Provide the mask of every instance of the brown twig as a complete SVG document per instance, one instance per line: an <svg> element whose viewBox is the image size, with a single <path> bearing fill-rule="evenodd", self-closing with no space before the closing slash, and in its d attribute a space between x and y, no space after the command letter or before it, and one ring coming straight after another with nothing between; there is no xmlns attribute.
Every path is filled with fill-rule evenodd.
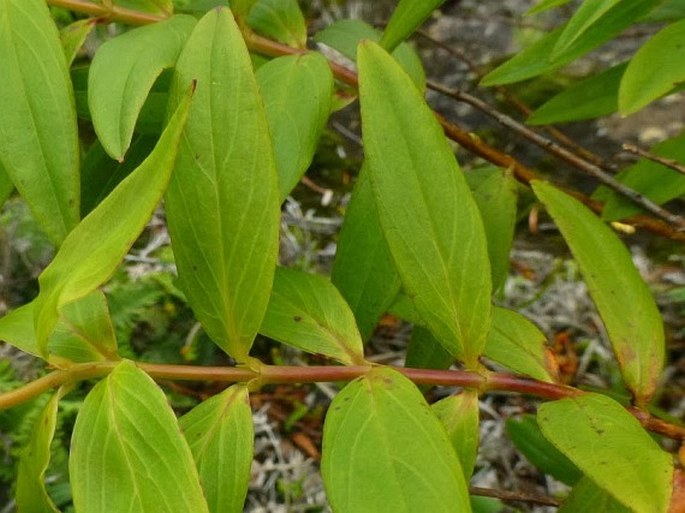
<svg viewBox="0 0 685 513"><path fill-rule="evenodd" d="M109 6L92 2L88 0L48 0L47 3L56 7L60 7L92 16L97 18L101 18L105 21L118 21L133 25L142 25L149 24L165 20L169 16L164 16L125 8L114 5Z"/></svg>
<svg viewBox="0 0 685 513"><path fill-rule="evenodd" d="M428 84L430 88L440 93L470 105L494 119L499 123L561 159L576 168L595 178L605 185L656 216L673 225L680 231L685 230L685 219L663 208L642 194L619 182L598 166L582 159L553 141L526 127L507 115L496 110L479 98L458 89L451 89L430 81Z"/></svg>
<svg viewBox="0 0 685 513"><path fill-rule="evenodd" d="M537 178L535 173L512 157L490 146L437 113L435 113L447 136L476 155L496 165L512 168L518 180L527 183ZM117 8L110 10L83 0L47 0L49 4L63 7L76 11L104 17L110 20L116 20L131 24L145 24L164 19L163 17ZM623 220L624 222L676 241L685 242L685 233L662 221L648 216L639 215ZM294 54L300 54L307 51L278 43L254 34L245 34L245 42L251 50L272 57ZM328 61L336 78L349 85L357 87L358 81L356 73L337 63ZM597 213L601 213L603 205L577 192L564 189Z"/></svg>
<svg viewBox="0 0 685 513"><path fill-rule="evenodd" d="M372 369L372 365L346 366L275 366L259 364L257 369L237 367L212 367L136 362L137 366L156 380L199 381L209 381L229 383L242 382L262 386L267 384L351 381L364 375ZM552 400L567 398L585 394L581 390L565 385L545 382L506 373L489 373L485 375L471 371L405 368L401 367L391 367L415 383L470 388L475 389L482 393L511 392L526 394ZM118 364L117 360L82 364L76 364L69 368L55 371L14 390L0 394L0 410L15 406L62 385L107 375ZM627 410L636 417L647 430L681 441L685 440L685 427L669 423L637 408Z"/></svg>
<svg viewBox="0 0 685 513"><path fill-rule="evenodd" d="M473 495L496 498L506 502L520 502L544 505L557 507L561 505L561 502L551 497L538 495L532 495L521 492L515 492L485 488L473 486L469 486L469 493Z"/></svg>
<svg viewBox="0 0 685 513"><path fill-rule="evenodd" d="M622 146L623 150L629 153L640 156L674 170L682 174L685 174L685 167L677 161L657 155L631 144L623 144Z"/></svg>
<svg viewBox="0 0 685 513"><path fill-rule="evenodd" d="M614 170L616 166L607 162L603 159L575 142L554 126L544 126L543 129L559 142L576 153L582 158L591 162L605 169ZM445 51L452 56L464 63L471 73L480 80L485 76L480 67L475 63L463 52L459 49L445 43L434 38L424 30L419 29L415 33L425 39L433 45ZM524 115L528 116L533 112L531 108L517 97L506 87L499 85L494 85L494 90L501 95L515 108Z"/></svg>

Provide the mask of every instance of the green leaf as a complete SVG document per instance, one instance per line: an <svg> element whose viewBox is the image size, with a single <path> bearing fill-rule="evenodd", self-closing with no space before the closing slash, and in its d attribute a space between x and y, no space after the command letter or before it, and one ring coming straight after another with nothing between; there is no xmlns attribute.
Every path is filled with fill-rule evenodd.
<svg viewBox="0 0 685 513"><path fill-rule="evenodd" d="M104 379L95 386L85 399L74 426L69 464L74 506L76 510L91 513L121 513L135 511L175 513L209 513L190 449L179 429L177 420L163 393L153 380L131 362L123 361Z"/></svg>
<svg viewBox="0 0 685 513"><path fill-rule="evenodd" d="M670 501L673 467L670 454L663 451L647 432L643 430L638 421L620 405L608 397L598 394L588 393L584 395L543 404L539 407L538 422L544 435L581 470L599 486L609 492L616 499L637 513L666 513Z"/></svg>
<svg viewBox="0 0 685 513"><path fill-rule="evenodd" d="M673 57L682 55L682 50L685 45L685 19L670 25L657 33L638 50L629 63L621 82L618 98L619 113L624 116L635 112L685 82L685 65L682 59Z"/></svg>
<svg viewBox="0 0 685 513"><path fill-rule="evenodd" d="M277 256L280 212L278 185L267 122L249 56L242 37L229 10L224 8L210 11L198 23L178 60L170 94L172 105L176 103L189 83L197 79L197 89L167 196L166 211L181 287L197 317L210 337L225 351L240 362L245 361L268 304Z"/></svg>
<svg viewBox="0 0 685 513"><path fill-rule="evenodd" d="M382 229L405 289L433 333L453 356L464 359L469 366L477 365L477 359L485 343L490 321L491 280L485 233L478 209L441 128L422 96L396 62L374 42L360 44L359 57L360 93L363 133L367 169L377 202Z"/></svg>
<svg viewBox="0 0 685 513"><path fill-rule="evenodd" d="M576 466L563 454L556 449L542 434L534 415L523 415L519 417L511 417L507 419L505 424L507 433L517 450L521 452L529 462L545 473L570 486L576 484L583 476Z"/></svg>
<svg viewBox="0 0 685 513"><path fill-rule="evenodd" d="M455 451L459 459L465 481L469 481L474 470L479 442L479 416L478 393L472 390L466 390L458 394L449 396L433 404L432 409L445 428Z"/></svg>
<svg viewBox="0 0 685 513"><path fill-rule="evenodd" d="M500 85L517 82L556 70L588 52L612 39L659 3L659 0L633 0L620 2L608 11L585 31L584 35L571 44L567 49L552 60L550 56L550 48L554 48L565 27L557 28L492 71L481 81L481 85L487 86Z"/></svg>
<svg viewBox="0 0 685 513"><path fill-rule="evenodd" d="M291 269L279 267L276 271L271 298L259 333L273 339L308 352L327 356L349 365L364 365L363 344L352 313L345 301L336 288L324 277Z"/></svg>
<svg viewBox="0 0 685 513"><path fill-rule="evenodd" d="M333 76L327 61L322 55L314 52L304 55L286 56L274 59L260 67L256 74L271 134L274 154L280 187L280 197L281 203L297 184L311 163L330 113L333 90Z"/></svg>
<svg viewBox="0 0 685 513"><path fill-rule="evenodd" d="M14 189L14 185L11 180L9 176L4 169L0 162L0 209L11 195Z"/></svg>
<svg viewBox="0 0 685 513"><path fill-rule="evenodd" d="M317 42L328 45L355 62L357 58L357 49L360 41L367 39L377 42L381 40L381 32L363 21L350 19L346 19L335 22L316 34L313 39ZM407 43L401 43L391 54L412 79L419 89L424 90L426 85L425 72L420 58L412 46Z"/></svg>
<svg viewBox="0 0 685 513"><path fill-rule="evenodd" d="M258 33L287 45L299 48L306 48L307 31L304 17L296 0L257 0L253 5L247 17L247 24Z"/></svg>
<svg viewBox="0 0 685 513"><path fill-rule="evenodd" d="M549 361L545 351L546 337L532 322L517 312L494 306L493 311L492 325L484 351L484 355L494 361L514 371L543 381L554 382L555 371L550 368Z"/></svg>
<svg viewBox="0 0 685 513"><path fill-rule="evenodd" d="M332 509L338 513L383 512L401 513L430 512L471 512L466 485L460 465L444 429L415 385L396 371L386 368L376 368L347 385L334 399L328 411L324 426L321 472Z"/></svg>
<svg viewBox="0 0 685 513"><path fill-rule="evenodd" d="M430 16L432 12L444 2L444 0L426 0L419 2L412 0L400 0L391 17L384 31L380 43L387 51L391 52L403 41L408 37Z"/></svg>
<svg viewBox="0 0 685 513"><path fill-rule="evenodd" d="M50 459L51 453L50 448L55 432L59 400L66 394L66 389L62 386L52 397L46 405L41 414L36 420L32 433L27 445L22 451L17 471L17 479L15 495L17 509L23 513L59 513L59 511L49 496L45 487L45 475Z"/></svg>
<svg viewBox="0 0 685 513"><path fill-rule="evenodd" d="M538 14L547 10L561 6L567 4L571 0L540 0L537 4L529 9L525 14L528 15Z"/></svg>
<svg viewBox="0 0 685 513"><path fill-rule="evenodd" d="M412 330L412 334L407 347L407 351L405 361L405 367L416 368L439 369L448 369L454 362L454 357L447 352L429 330L419 325L415 325Z"/></svg>
<svg viewBox="0 0 685 513"><path fill-rule="evenodd" d="M589 511L600 511L603 513L631 513L633 510L625 506L612 497L609 493L595 484L592 480L587 477L583 477L573 488L570 494L564 501L561 507L559 508L558 513L585 513Z"/></svg>
<svg viewBox="0 0 685 513"><path fill-rule="evenodd" d="M340 291L352 310L363 340L368 340L382 315L386 312L400 288L400 279L395 269L379 224L377 211L367 171L362 168L346 211L343 225L338 238L336 254L331 276L332 282Z"/></svg>
<svg viewBox="0 0 685 513"><path fill-rule="evenodd" d="M73 363L117 359L117 343L105 296L99 289L76 301L67 304L60 310L60 318L50 339L48 347L52 362L56 362L56 357L66 359Z"/></svg>
<svg viewBox="0 0 685 513"><path fill-rule="evenodd" d="M566 51L575 42L583 36L589 28L613 7L621 1L619 0L585 0L577 9L571 18L565 26L552 51L551 60L553 60Z"/></svg>
<svg viewBox="0 0 685 513"><path fill-rule="evenodd" d="M254 437L252 416L247 387L243 385L233 385L222 393L204 401L179 419L179 423L189 445L199 472L200 479L209 508L210 513L242 513L250 477L250 472L253 456Z"/></svg>
<svg viewBox="0 0 685 513"><path fill-rule="evenodd" d="M70 302L87 295L109 278L144 228L165 191L175 159L182 132L189 111L190 95L187 91L185 98L180 105L150 156L132 173L121 182L68 236L53 260L39 277L40 291L34 310L37 342L41 355L45 356L48 338L58 319L58 309Z"/></svg>
<svg viewBox="0 0 685 513"><path fill-rule="evenodd" d="M59 244L79 221L79 154L76 119L72 87L66 61L57 29L43 0L0 0L0 61L2 65L2 86L0 90L0 109L3 119L0 125L0 164L29 206L38 223L54 243Z"/></svg>
<svg viewBox="0 0 685 513"><path fill-rule="evenodd" d="M509 254L511 250L516 222L517 196L516 182L511 173L497 168L489 167L474 170L464 174L472 192L483 221L487 240L489 258L491 269L493 291L497 291L504 283L508 274L509 266Z"/></svg>
<svg viewBox="0 0 685 513"><path fill-rule="evenodd" d="M642 159L635 164L621 171L616 177L623 184L639 192L658 204L662 204L685 194L685 176L677 171L655 162L647 159ZM640 213L641 209L632 202L611 190L601 187L593 197L606 192L605 205L602 214L602 218L608 221L619 220ZM662 142L656 145L650 150L653 154L685 164L685 131L674 138Z"/></svg>
<svg viewBox="0 0 685 513"><path fill-rule="evenodd" d="M96 18L85 18L77 21L65 27L60 32L60 37L67 63L67 67L71 66L74 60L85 41L87 37L96 25Z"/></svg>
<svg viewBox="0 0 685 513"><path fill-rule="evenodd" d="M662 320L650 290L633 264L630 254L616 234L578 201L546 183L534 182L533 187L535 193L545 206L559 228L580 268L592 298L605 325L624 380L639 404L646 404L657 386L664 360L665 344Z"/></svg>
<svg viewBox="0 0 685 513"><path fill-rule="evenodd" d="M618 108L618 88L627 64L623 63L612 67L600 73L591 76L565 89L540 106L535 111L525 122L530 125L542 125L596 118L616 112Z"/></svg>
<svg viewBox="0 0 685 513"><path fill-rule="evenodd" d="M153 85L163 70L174 65L186 41L196 22L192 16L178 15L164 21L133 29L104 43L97 51L90 68L88 83L88 102L95 130L102 145L112 158L122 161L127 150L130 145L138 116Z"/></svg>

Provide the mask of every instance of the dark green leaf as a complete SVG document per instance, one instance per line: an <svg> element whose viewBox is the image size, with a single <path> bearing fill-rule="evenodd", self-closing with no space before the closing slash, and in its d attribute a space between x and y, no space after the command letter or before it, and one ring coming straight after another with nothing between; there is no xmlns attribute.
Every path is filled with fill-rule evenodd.
<svg viewBox="0 0 685 513"><path fill-rule="evenodd" d="M15 495L17 510L23 513L59 513L59 511L49 496L45 487L45 473L48 467L51 454L50 447L54 436L57 418L59 400L66 394L65 388L60 388L52 397L36 420L29 442L22 452L17 471L17 479Z"/></svg>
<svg viewBox="0 0 685 513"><path fill-rule="evenodd" d="M271 134L275 160L280 183L280 197L281 203L297 184L311 162L330 113L333 90L333 76L327 61L322 55L314 52L304 55L285 56L272 60L260 67L256 74Z"/></svg>
<svg viewBox="0 0 685 513"><path fill-rule="evenodd" d="M408 344L405 362L405 367L416 368L441 369L448 369L454 362L454 357L447 352L429 330L419 325L415 325L412 330L411 337Z"/></svg>
<svg viewBox="0 0 685 513"><path fill-rule="evenodd" d="M665 348L663 324L652 294L635 267L628 251L614 232L578 201L546 183L534 182L533 189L556 223L569 246L579 266L594 302L605 325L625 383L634 395L639 404L645 404L653 394L658 382L663 365Z"/></svg>
<svg viewBox="0 0 685 513"><path fill-rule="evenodd" d="M608 11L588 28L582 36L552 60L550 56L550 51L557 43L564 27L554 30L488 74L482 81L482 85L488 86L499 85L521 81L556 70L588 52L610 40L658 4L660 0L632 0L620 2Z"/></svg>
<svg viewBox="0 0 685 513"><path fill-rule="evenodd" d="M134 138L126 156L126 160L121 163L109 157L99 141L94 142L84 157L81 172L81 214L85 217L127 176L143 162L155 146L156 137L140 135Z"/></svg>
<svg viewBox="0 0 685 513"><path fill-rule="evenodd" d="M516 182L511 173L497 168L480 168L465 174L466 178L481 215L484 224L488 247L488 252L492 276L493 291L497 291L504 283L508 274L509 266L509 255L512 245L516 220L517 198Z"/></svg>
<svg viewBox="0 0 685 513"><path fill-rule="evenodd" d="M252 6L247 17L247 24L258 33L290 46L305 49L307 33L304 17L296 0L256 0Z"/></svg>
<svg viewBox="0 0 685 513"><path fill-rule="evenodd" d="M359 57L360 87L363 133L367 168L378 208L382 229L405 289L431 330L451 355L464 359L469 366L475 365L485 343L490 321L491 280L485 233L479 212L443 132L422 96L396 62L374 42L360 44Z"/></svg>
<svg viewBox="0 0 685 513"><path fill-rule="evenodd" d="M73 432L69 465L75 510L91 513L163 512L168 513L209 513L190 449L179 429L177 420L163 393L153 380L131 362L123 361L88 394L78 415Z"/></svg>
<svg viewBox="0 0 685 513"><path fill-rule="evenodd" d="M472 390L466 390L458 394L449 396L437 402L432 405L433 411L445 427L453 447L460 461L465 481L469 481L474 470L479 443L479 416L478 393Z"/></svg>
<svg viewBox="0 0 685 513"><path fill-rule="evenodd" d="M685 62L681 58L685 44L685 19L668 26L659 32L643 45L632 58L621 81L618 98L619 111L624 116L635 112L670 91L675 87L685 82Z"/></svg>
<svg viewBox="0 0 685 513"><path fill-rule="evenodd" d="M380 44L391 53L398 45L408 37L430 16L432 12L444 2L444 0L426 0L419 2L412 0L400 0L391 17L385 29Z"/></svg>
<svg viewBox="0 0 685 513"><path fill-rule="evenodd" d="M627 64L623 63L610 68L600 73L591 76L565 89L542 105L526 120L528 125L541 125L595 118L610 114L618 110L618 88Z"/></svg>
<svg viewBox="0 0 685 513"><path fill-rule="evenodd" d="M181 287L197 317L210 337L224 350L239 361L244 362L262 321L269 299L278 250L279 209L278 186L267 122L249 56L241 34L229 10L225 8L210 11L198 23L178 60L170 94L172 105L177 103L190 82L197 79L197 90L167 195L166 210Z"/></svg>
<svg viewBox="0 0 685 513"><path fill-rule="evenodd" d="M127 150L130 145L138 116L153 85L163 70L174 65L185 42L195 24L195 19L187 15L177 15L167 20L146 26L136 28L103 44L96 53L90 68L88 83L88 102L95 130L102 145L112 158L122 161Z"/></svg>
<svg viewBox="0 0 685 513"><path fill-rule="evenodd" d="M506 420L506 430L512 442L528 461L545 473L566 484L572 486L581 479L583 475L573 463L553 446L543 435L538 425L534 415L523 415L519 417L512 417Z"/></svg>
<svg viewBox="0 0 685 513"><path fill-rule="evenodd" d="M363 340L369 340L378 321L390 306L400 288L400 279L395 269L379 224L377 211L367 171L362 169L346 211L345 218L338 240L335 260L332 271L332 282L338 288L353 312Z"/></svg>
<svg viewBox="0 0 685 513"><path fill-rule="evenodd" d="M484 351L484 355L496 362L514 371L543 381L554 382L555 370L550 367L550 363L545 350L546 337L534 324L519 313L502 308L494 307L492 321L492 325Z"/></svg>
<svg viewBox="0 0 685 513"><path fill-rule="evenodd" d="M0 90L0 111L3 117L0 126L0 163L30 207L39 224L53 242L59 244L79 221L79 153L73 92L66 61L57 29L43 0L0 0L0 61L2 65L2 86Z"/></svg>
<svg viewBox="0 0 685 513"><path fill-rule="evenodd" d="M639 162L623 170L616 178L625 185L643 194L656 203L661 204L685 194L685 176L677 171L655 162L647 159L641 159ZM608 221L614 221L640 213L641 209L632 202L614 192L603 187L594 195L605 194L605 206L601 217ZM685 164L685 131L674 138L662 142L654 146L650 151L656 155Z"/></svg>
<svg viewBox="0 0 685 513"><path fill-rule="evenodd" d="M185 99L180 105L150 156L132 173L121 182L68 236L52 262L39 277L40 291L34 310L36 336L41 354L45 356L49 336L57 321L59 308L90 293L109 278L143 229L161 198L167 186L190 105L190 94L186 92Z"/></svg>
<svg viewBox="0 0 685 513"><path fill-rule="evenodd" d="M322 354L349 365L364 364L363 344L352 313L345 301L336 288L324 277L291 269L278 267L276 271L271 298L260 331L264 335L281 342L314 354Z"/></svg>
<svg viewBox="0 0 685 513"><path fill-rule="evenodd" d="M180 419L179 423L192 452L199 474L210 513L242 513L249 484L254 442L253 423L247 387L243 385L234 385L218 395L212 397L194 408Z"/></svg>
<svg viewBox="0 0 685 513"><path fill-rule="evenodd" d="M323 31L316 33L313 40L328 45L356 62L358 45L361 40L366 39L379 42L382 34L369 24L359 20L346 19L337 21L327 27ZM424 90L426 83L425 73L420 58L412 46L407 43L402 43L393 51L392 55L412 79L419 89Z"/></svg>
<svg viewBox="0 0 685 513"><path fill-rule="evenodd" d="M603 395L588 393L584 395L546 403L539 407L538 422L544 435L581 470L599 486L609 492L616 499L636 513L666 513L669 506L673 473L671 455L663 451L632 415L616 402Z"/></svg>
<svg viewBox="0 0 685 513"><path fill-rule="evenodd" d="M466 484L460 465L444 429L415 385L396 371L386 368L376 368L347 385L336 397L328 411L324 427L321 470L332 510L340 513L379 512L405 513L428 512L471 512Z"/></svg>

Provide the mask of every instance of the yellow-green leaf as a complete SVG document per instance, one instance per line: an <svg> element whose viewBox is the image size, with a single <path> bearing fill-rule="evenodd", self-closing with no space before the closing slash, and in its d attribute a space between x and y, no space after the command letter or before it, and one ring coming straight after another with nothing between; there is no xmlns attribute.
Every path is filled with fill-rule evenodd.
<svg viewBox="0 0 685 513"><path fill-rule="evenodd" d="M56 364L58 360L65 359L73 363L117 359L117 343L112 322L104 293L98 289L88 295L73 302L67 304L60 310L60 318L50 339L48 346L48 350L51 355L50 360Z"/></svg>
<svg viewBox="0 0 685 513"><path fill-rule="evenodd" d="M211 513L242 513L249 484L254 442L253 423L247 387L238 384L205 401L180 418L179 423L192 452L206 499Z"/></svg>
<svg viewBox="0 0 685 513"><path fill-rule="evenodd" d="M0 90L0 111L2 115L0 126L0 164L27 203L42 228L54 243L60 244L79 221L79 153L76 118L72 86L58 31L43 0L0 0L0 62L2 66L2 86Z"/></svg>
<svg viewBox="0 0 685 513"><path fill-rule="evenodd" d="M74 506L76 510L91 513L161 512L168 513L209 513L191 451L179 428L177 420L162 391L149 376L128 361L123 361L104 379L95 386L85 399L74 426L69 464Z"/></svg>
<svg viewBox="0 0 685 513"><path fill-rule="evenodd" d="M427 19L435 9L442 4L445 0L425 0L418 2L415 0L400 0L389 21L384 31L380 44L387 50L391 52L399 44L403 41Z"/></svg>
<svg viewBox="0 0 685 513"><path fill-rule="evenodd" d="M176 158L179 142L188 113L191 96L187 90L185 96L151 154L139 167L122 181L67 237L54 259L39 277L40 291L34 310L37 342L40 353L45 356L49 337L58 319L58 309L70 302L87 295L109 278L144 228L165 191Z"/></svg>
<svg viewBox="0 0 685 513"><path fill-rule="evenodd" d="M278 267L276 271L271 298L259 333L281 342L308 352L327 356L349 365L364 363L363 344L351 310L336 288L324 277L291 269Z"/></svg>
<svg viewBox="0 0 685 513"><path fill-rule="evenodd" d="M266 118L248 53L241 34L229 9L221 8L209 11L197 24L177 62L170 92L170 105L176 105L190 82L197 79L197 89L167 196L166 211L181 287L197 317L210 337L225 351L239 361L245 361L268 304L277 256L280 212L278 183Z"/></svg>
<svg viewBox="0 0 685 513"><path fill-rule="evenodd" d="M635 267L628 251L614 232L578 201L549 184L534 181L533 189L558 226L579 266L592 298L605 325L625 383L640 404L645 404L653 394L658 382L664 361L665 344L662 319L651 292Z"/></svg>
<svg viewBox="0 0 685 513"><path fill-rule="evenodd" d="M87 37L96 25L96 18L85 18L77 21L65 27L60 32L60 37L67 62L67 66L70 67L85 41Z"/></svg>
<svg viewBox="0 0 685 513"><path fill-rule="evenodd" d="M484 355L494 361L512 370L543 381L555 382L556 370L551 368L545 351L546 337L533 323L519 313L496 306L493 310L492 325L484 351Z"/></svg>
<svg viewBox="0 0 685 513"><path fill-rule="evenodd" d="M479 416L478 393L473 390L466 390L458 394L449 396L435 403L431 407L438 418L443 424L447 432L453 447L460 461L466 483L470 480L475 466L479 442Z"/></svg>
<svg viewBox="0 0 685 513"><path fill-rule="evenodd" d="M673 466L670 455L661 449L634 417L615 401L600 394L589 393L580 396L547 403L540 406L538 413L538 422L544 435L582 471L600 487L610 493L613 497L636 513L666 513L669 506L673 473Z"/></svg>
<svg viewBox="0 0 685 513"><path fill-rule="evenodd" d="M66 391L62 386L52 397L48 402L34 424L33 431L27 445L22 451L17 471L17 479L15 495L17 510L23 513L60 513L45 489L45 473L48 467L51 454L50 447L54 436L57 418L59 400L65 395Z"/></svg>
<svg viewBox="0 0 685 513"><path fill-rule="evenodd" d="M280 188L280 201L282 202L297 184L311 163L330 113L333 90L333 76L327 61L322 55L315 52L304 55L286 56L271 60L259 68L256 75L262 97L271 134L274 153Z"/></svg>
<svg viewBox="0 0 685 513"><path fill-rule="evenodd" d="M397 63L375 43L363 42L358 52L362 125L366 163L384 235L407 294L411 297L418 311L443 346L454 356L465 360L468 365L475 365L485 343L490 323L491 280L485 232L478 209L440 126L418 90Z"/></svg>
<svg viewBox="0 0 685 513"><path fill-rule="evenodd" d="M93 124L101 144L112 158L121 161L130 145L139 114L154 83L165 68L169 68L174 65L186 41L196 22L192 16L178 15L167 20L130 30L124 34L106 41L97 51L90 68L88 80L88 102Z"/></svg>
<svg viewBox="0 0 685 513"><path fill-rule="evenodd" d="M466 484L459 462L444 428L414 384L396 371L386 368L377 368L350 383L336 396L327 413L324 428L321 470L330 504L335 513L414 513L418 512L449 513L471 511Z"/></svg>
<svg viewBox="0 0 685 513"><path fill-rule="evenodd" d="M621 81L618 98L619 111L623 116L633 113L685 82L685 60L683 59L685 43L685 20L681 20L668 26L656 34L640 48L630 61Z"/></svg>
<svg viewBox="0 0 685 513"><path fill-rule="evenodd" d="M246 20L249 26L259 33L287 45L299 48L306 48L307 31L304 16L296 0L256 0L251 7Z"/></svg>

